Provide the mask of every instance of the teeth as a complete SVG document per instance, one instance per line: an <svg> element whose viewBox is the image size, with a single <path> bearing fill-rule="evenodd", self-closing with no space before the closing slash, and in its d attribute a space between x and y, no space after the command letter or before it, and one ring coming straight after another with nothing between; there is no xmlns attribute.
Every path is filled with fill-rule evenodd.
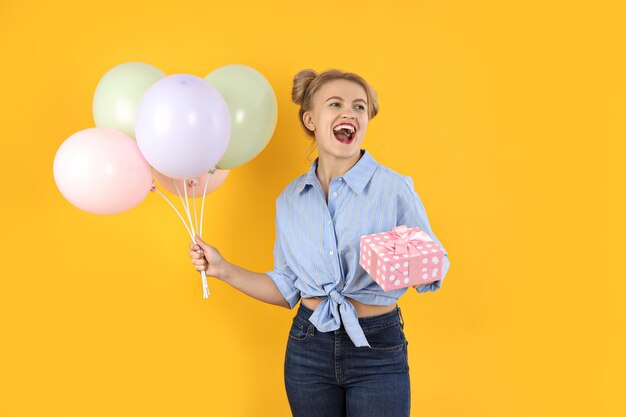
<svg viewBox="0 0 626 417"><path fill-rule="evenodd" d="M355 128L351 125L345 124L342 124L338 125L332 130L337 131L343 128L350 130L352 132L356 131L355 130Z"/></svg>

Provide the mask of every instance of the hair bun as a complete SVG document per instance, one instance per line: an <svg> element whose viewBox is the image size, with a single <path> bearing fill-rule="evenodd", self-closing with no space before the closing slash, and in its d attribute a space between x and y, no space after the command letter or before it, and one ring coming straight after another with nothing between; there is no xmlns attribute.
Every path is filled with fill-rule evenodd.
<svg viewBox="0 0 626 417"><path fill-rule="evenodd" d="M305 69L300 71L295 75L293 80L292 95L292 101L300 106L302 104L307 90L312 81L318 76L317 72L311 69Z"/></svg>

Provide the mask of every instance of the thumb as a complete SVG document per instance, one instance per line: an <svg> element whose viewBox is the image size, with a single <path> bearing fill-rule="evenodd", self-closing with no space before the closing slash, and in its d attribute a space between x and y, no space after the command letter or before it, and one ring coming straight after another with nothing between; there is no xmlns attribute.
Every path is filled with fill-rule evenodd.
<svg viewBox="0 0 626 417"><path fill-rule="evenodd" d="M202 248L204 249L208 246L198 235L194 235L196 243Z"/></svg>

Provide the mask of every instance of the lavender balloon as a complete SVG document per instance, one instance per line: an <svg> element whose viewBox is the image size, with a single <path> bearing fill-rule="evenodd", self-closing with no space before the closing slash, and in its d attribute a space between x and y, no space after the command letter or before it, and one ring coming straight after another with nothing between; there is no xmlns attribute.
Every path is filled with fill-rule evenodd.
<svg viewBox="0 0 626 417"><path fill-rule="evenodd" d="M161 79L153 84L142 96L137 109L135 124L135 133L137 144L144 157L153 168L171 178L180 179L200 176L210 170L220 161L228 146L231 132L230 114L226 103L220 92L201 77L185 74L175 74Z"/></svg>

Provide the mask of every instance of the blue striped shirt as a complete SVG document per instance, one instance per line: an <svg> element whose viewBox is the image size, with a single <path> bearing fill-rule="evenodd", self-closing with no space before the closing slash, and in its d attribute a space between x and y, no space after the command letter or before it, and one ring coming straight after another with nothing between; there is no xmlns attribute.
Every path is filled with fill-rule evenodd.
<svg viewBox="0 0 626 417"><path fill-rule="evenodd" d="M329 185L327 202L316 172L319 157L314 161L308 173L300 175L283 190L276 200L276 236L274 248L274 270L266 272L274 282L292 309L301 297L324 297L309 319L320 332L327 332L338 329L343 321L346 332L357 347L370 346L359 324L355 307L344 297L349 297L362 303L372 305L392 305L408 288L384 292L359 264L359 252L360 236L388 231L397 226L419 227L441 246L444 252L442 272L444 278L450 266L446 249L432 232L423 204L414 189L412 178L397 173L385 166L377 163L367 150L361 149L361 156L358 162L341 177L333 177ZM442 280L416 287L417 292L421 293L439 290Z"/></svg>

